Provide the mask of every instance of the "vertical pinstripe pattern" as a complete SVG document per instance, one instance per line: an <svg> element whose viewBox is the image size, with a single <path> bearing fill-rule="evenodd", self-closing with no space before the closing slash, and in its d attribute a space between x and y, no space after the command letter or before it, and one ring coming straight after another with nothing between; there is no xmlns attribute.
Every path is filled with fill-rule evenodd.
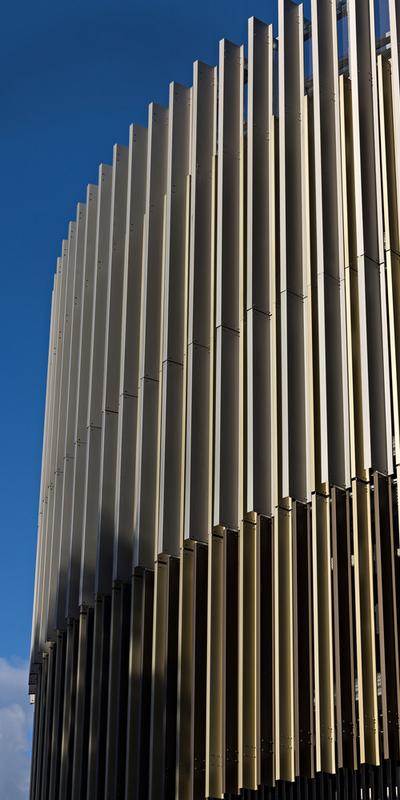
<svg viewBox="0 0 400 800"><path fill-rule="evenodd" d="M131 125L128 147L114 146L112 166L100 166L98 186L89 186L58 257L52 297L32 637L30 687L36 698L31 796L149 800L195 800L238 797L298 797L396 797L400 791L400 657L399 653L400 549L397 478L400 470L400 131L399 2L389 0L390 32L383 45L375 40L374 0L311 1L311 21L304 20L303 5L278 0L279 36L274 40L272 26L251 18L248 27L248 47L221 40L218 67L195 62L192 88L170 83L168 108L150 104L148 129ZM349 30L347 51L338 53L339 24Z"/></svg>

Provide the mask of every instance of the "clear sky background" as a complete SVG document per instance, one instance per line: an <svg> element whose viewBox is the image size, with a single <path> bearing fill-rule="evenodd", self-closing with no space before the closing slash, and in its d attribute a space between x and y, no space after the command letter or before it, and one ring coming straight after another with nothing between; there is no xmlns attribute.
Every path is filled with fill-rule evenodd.
<svg viewBox="0 0 400 800"><path fill-rule="evenodd" d="M111 163L113 143L128 143L128 127L131 122L147 123L147 106L151 100L167 104L169 80L191 84L193 60L198 59L217 64L218 40L224 36L240 43L246 40L247 18L252 15L277 24L277 0L129 0L35 0L3 4L0 37L0 355L1 370L0 431L0 795L3 800L27 798L31 714L26 695L26 669L29 654L46 371L51 287L62 238L67 236L68 221L75 218L77 201L84 201L87 182L97 182L99 162Z"/></svg>

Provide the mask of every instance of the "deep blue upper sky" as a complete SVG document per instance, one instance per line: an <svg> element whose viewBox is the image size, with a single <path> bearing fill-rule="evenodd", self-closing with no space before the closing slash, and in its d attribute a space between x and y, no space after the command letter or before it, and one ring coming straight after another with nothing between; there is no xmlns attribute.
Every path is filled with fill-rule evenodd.
<svg viewBox="0 0 400 800"><path fill-rule="evenodd" d="M0 353L2 388L0 395L1 454L0 467L0 656L27 658L29 653L35 555L50 304L53 273L62 238L67 236L68 220L75 217L77 201L84 201L87 182L97 182L98 163L111 161L113 143L127 143L130 122L147 123L147 104L152 100L167 104L169 80L191 84L192 62L197 58L216 64L219 39L224 36L238 42L245 41L247 18L253 14L267 21L276 21L276 2L253 0L215 1L149 0L145 2L121 0L37 0L33 3L3 3L0 39L0 187L0 262L1 266Z"/></svg>

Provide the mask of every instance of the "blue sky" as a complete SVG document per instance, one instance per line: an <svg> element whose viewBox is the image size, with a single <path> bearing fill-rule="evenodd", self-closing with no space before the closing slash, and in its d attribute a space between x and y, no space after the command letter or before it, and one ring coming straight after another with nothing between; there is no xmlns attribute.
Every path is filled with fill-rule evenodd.
<svg viewBox="0 0 400 800"><path fill-rule="evenodd" d="M96 182L99 162L110 163L113 143L127 143L130 122L146 123L149 101L167 102L169 80L191 84L192 62L197 58L216 64L219 39L225 36L239 43L245 39L247 18L253 14L267 21L275 17L275 2L202 0L197 3L179 0L138 2L122 0L38 0L34 3L3 3L0 39L0 232L0 354L2 389L0 396L1 453L0 468L0 736L0 795L3 800L27 798L31 715L26 693L26 664L29 653L44 404L51 288L56 259L70 219L75 218L77 201L84 201L87 182Z"/></svg>

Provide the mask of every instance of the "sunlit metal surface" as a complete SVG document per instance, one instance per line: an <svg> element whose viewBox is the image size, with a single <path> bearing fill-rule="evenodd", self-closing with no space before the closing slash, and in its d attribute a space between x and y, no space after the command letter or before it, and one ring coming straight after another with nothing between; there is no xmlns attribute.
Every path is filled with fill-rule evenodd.
<svg viewBox="0 0 400 800"><path fill-rule="evenodd" d="M233 798L391 798L400 797L400 543L397 481L400 473L400 6L398 0L311 1L306 16L302 5L278 0L279 37L266 22L249 19L247 46L221 40L217 67L195 62L192 88L170 83L168 108L150 104L148 129L131 125L128 146L115 145L111 166L100 165L98 186L89 186L57 259L52 298L29 689L35 704L30 800L195 800Z"/></svg>

